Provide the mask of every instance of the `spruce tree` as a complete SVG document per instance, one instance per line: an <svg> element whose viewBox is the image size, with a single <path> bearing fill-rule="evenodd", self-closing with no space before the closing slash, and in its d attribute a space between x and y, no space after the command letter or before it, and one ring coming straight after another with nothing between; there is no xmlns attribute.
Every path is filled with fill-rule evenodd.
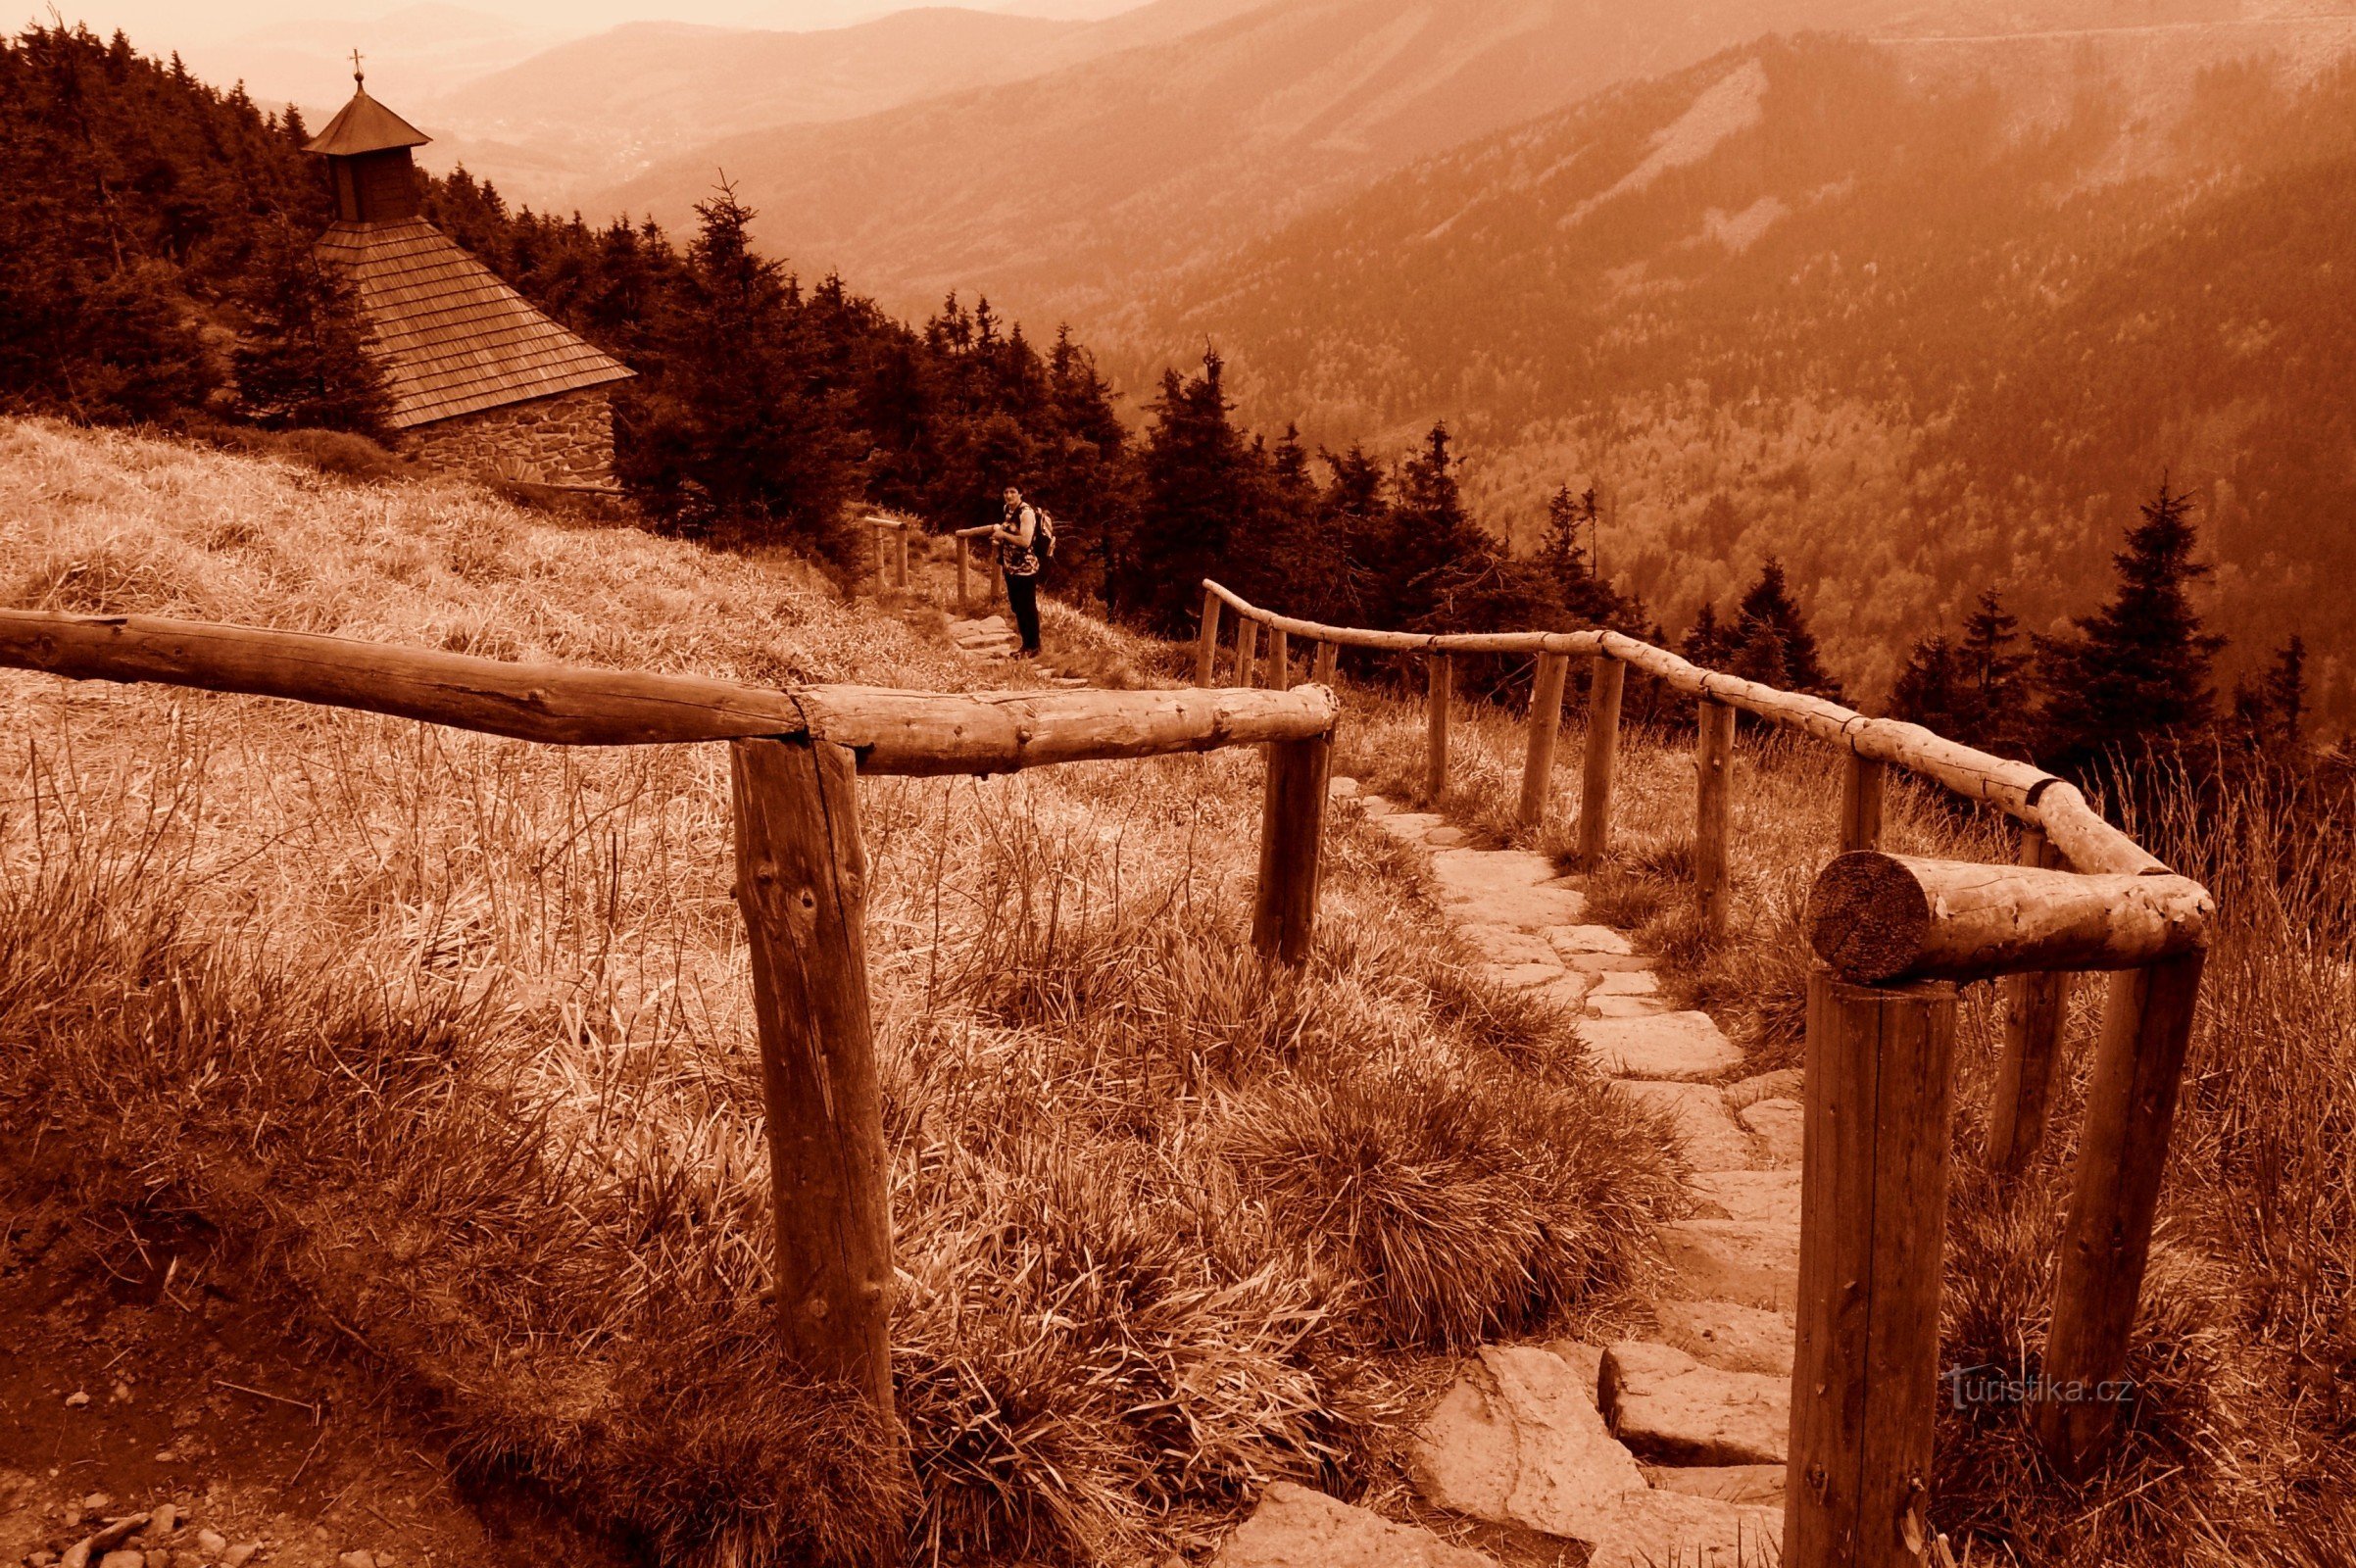
<svg viewBox="0 0 2356 1568"><path fill-rule="evenodd" d="M1889 710L1891 717L1923 726L1948 738L1973 744L1963 733L1962 713L1966 703L1965 662L1959 658L1951 638L1937 632L1919 640L1912 646L1891 690Z"/></svg>
<svg viewBox="0 0 2356 1568"><path fill-rule="evenodd" d="M370 333L348 282L296 236L284 223L258 261L246 302L255 328L233 354L239 407L246 416L270 428L320 427L380 436L392 406L383 373L370 351Z"/></svg>
<svg viewBox="0 0 2356 1568"><path fill-rule="evenodd" d="M1108 569L1107 600L1118 612L1135 616L1159 633L1182 634L1192 626L1200 605L1202 579L1229 572L1238 529L1260 513L1262 475L1244 437L1232 421L1232 408L1224 388L1224 364L1214 349L1205 351L1200 373L1188 379L1165 369L1158 396L1149 407L1155 420L1142 454L1138 508L1127 537L1117 541Z"/></svg>
<svg viewBox="0 0 2356 1568"><path fill-rule="evenodd" d="M1724 670L1731 661L1733 643L1726 628L1721 625L1715 606L1705 600L1697 610L1693 623L1681 642L1681 652L1688 662L1706 670Z"/></svg>
<svg viewBox="0 0 2356 1568"><path fill-rule="evenodd" d="M663 386L643 407L643 422L620 447L621 477L656 516L690 532L725 528L751 539L788 544L842 569L852 569L865 544L844 514L858 483L848 394L829 385L802 317L807 305L784 268L753 250L748 229L754 214L726 185L697 208L702 225L688 253L684 294L664 327Z"/></svg>
<svg viewBox="0 0 2356 1568"><path fill-rule="evenodd" d="M1763 565L1759 579L1740 602L1737 622L1731 633L1736 670L1748 678L1838 701L1842 693L1839 682L1823 667L1814 638L1790 592L1781 561L1771 556ZM1780 680L1753 671L1780 670Z"/></svg>
<svg viewBox="0 0 2356 1568"><path fill-rule="evenodd" d="M2076 635L2035 639L2042 698L2040 760L2049 768L2082 774L2110 759L2131 763L2150 750L2181 746L2210 722L2213 709L2212 664L2225 640L2205 632L2189 592L2212 568L2191 559L2197 543L2188 493L2173 490L2164 477L2155 498L2139 507L2141 521L2128 532L2125 550L2113 557L2119 583L2112 601L2096 614L2075 619Z"/></svg>

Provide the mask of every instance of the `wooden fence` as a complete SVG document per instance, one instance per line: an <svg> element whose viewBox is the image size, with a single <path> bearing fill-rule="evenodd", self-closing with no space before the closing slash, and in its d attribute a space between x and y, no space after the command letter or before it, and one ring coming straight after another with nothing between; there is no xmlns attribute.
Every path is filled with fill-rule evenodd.
<svg viewBox="0 0 2356 1568"><path fill-rule="evenodd" d="M856 788L859 774L982 775L1077 760L1141 758L1256 743L1268 757L1251 940L1266 958L1296 966L1306 958L1313 934L1335 703L1328 691L1055 691L945 694L850 686L764 689L701 678L522 664L329 637L156 618L0 611L0 663L73 678L161 683L349 708L555 745L730 744L737 898L748 930L775 1198L777 1294L785 1353L799 1368L857 1387L887 1417L892 1407L887 1337L892 1279L887 1166L873 1055L863 923L866 873Z"/></svg>
<svg viewBox="0 0 2356 1568"><path fill-rule="evenodd" d="M1524 654L1537 660L1519 818L1535 827L1546 813L1568 661L1592 661L1578 839L1581 865L1594 870L1608 857L1622 680L1631 667L1698 702L1693 882L1698 914L1714 933L1725 929L1735 712L1803 731L1845 754L1837 857L1818 876L1807 913L1817 963L1808 992L1800 1276L1783 1561L1792 1568L1888 1568L1924 1561L1936 1397L1957 984L2001 976L2008 1012L1987 1152L2005 1179L2024 1170L2044 1135L2068 977L2079 970L2110 974L2038 1383L2030 1391L2034 1431L2060 1470L2084 1479L2107 1457L2125 1399L2128 1356L2214 906L2205 888L2177 875L2093 810L2075 787L2027 763L1990 756L1912 726L1704 669L1614 632L1423 635L1328 626L1269 612L1205 580L1195 678L1207 687L1217 671L1222 612L1234 614L1235 685L1289 689L1295 641L1313 643L1315 676L1328 677L1342 646L1424 655L1428 698L1426 798L1446 793L1451 659L1458 654ZM1894 764L2022 823L2017 865L1993 866L1900 858L1878 851L1886 771Z"/></svg>
<svg viewBox="0 0 2356 1568"><path fill-rule="evenodd" d="M895 514L877 512L865 514L862 520L868 527L875 548L878 590L908 588L909 536L917 525L913 519Z"/></svg>

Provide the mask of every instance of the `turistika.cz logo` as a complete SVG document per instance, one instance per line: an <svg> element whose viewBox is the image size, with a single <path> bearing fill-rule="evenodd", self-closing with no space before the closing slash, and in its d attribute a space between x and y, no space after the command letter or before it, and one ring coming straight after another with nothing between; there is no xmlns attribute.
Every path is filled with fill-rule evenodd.
<svg viewBox="0 0 2356 1568"><path fill-rule="evenodd" d="M1991 1364L1950 1369L1941 1376L1948 1385L1952 1407L1959 1410L1976 1406L2054 1402L2123 1404L2134 1397L2135 1384L2127 1379L2092 1382L2047 1380L2041 1373L2024 1374Z"/></svg>

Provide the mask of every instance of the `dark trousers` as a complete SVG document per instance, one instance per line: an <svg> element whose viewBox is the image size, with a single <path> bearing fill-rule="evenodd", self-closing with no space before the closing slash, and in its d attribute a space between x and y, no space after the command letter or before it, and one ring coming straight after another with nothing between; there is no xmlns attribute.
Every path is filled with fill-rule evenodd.
<svg viewBox="0 0 2356 1568"><path fill-rule="evenodd" d="M1035 655L1040 652L1040 621L1036 596L1037 578L1035 574L1020 575L1008 572L1005 576L1008 606L1013 615L1023 653Z"/></svg>

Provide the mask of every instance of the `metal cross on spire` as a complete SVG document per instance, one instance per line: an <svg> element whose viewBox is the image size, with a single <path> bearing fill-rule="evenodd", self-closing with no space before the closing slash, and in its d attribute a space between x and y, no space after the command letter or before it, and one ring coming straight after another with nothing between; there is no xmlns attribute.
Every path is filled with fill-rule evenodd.
<svg viewBox="0 0 2356 1568"><path fill-rule="evenodd" d="M352 53L352 57L355 69L354 74L356 85L365 86L365 77L362 68L362 52L355 48Z"/></svg>

